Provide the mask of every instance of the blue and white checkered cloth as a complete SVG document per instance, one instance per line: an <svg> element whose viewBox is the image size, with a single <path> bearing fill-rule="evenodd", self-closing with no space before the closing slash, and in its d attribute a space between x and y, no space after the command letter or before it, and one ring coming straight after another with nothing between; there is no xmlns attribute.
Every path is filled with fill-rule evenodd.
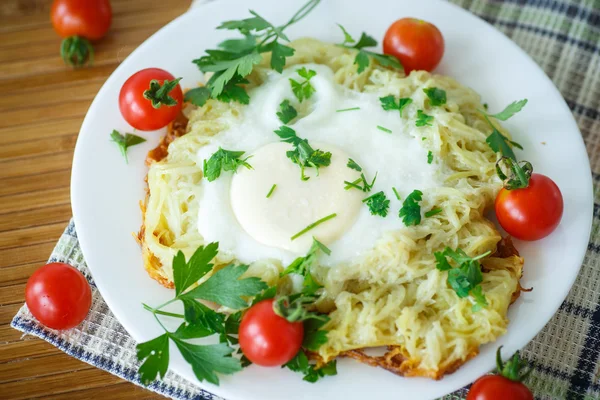
<svg viewBox="0 0 600 400"><path fill-rule="evenodd" d="M523 355L535 369L526 382L538 399L556 399L583 400L600 399L600 190L600 71L600 0L451 0L497 27L534 58L550 77L561 92L575 116L587 146L594 178L595 200L593 228L588 250L579 275L567 298L549 323L523 351ZM92 286L93 300L91 311L83 323L70 331L54 331L41 326L23 305L11 323L14 328L46 340L70 355L140 385L137 373L138 365L134 341L114 317L95 286L83 258L72 221L60 239L49 260L65 262L78 268L87 278ZM154 382L148 389L175 399L221 400L170 371L162 382ZM466 388L445 396L445 400L463 399L467 392Z"/></svg>

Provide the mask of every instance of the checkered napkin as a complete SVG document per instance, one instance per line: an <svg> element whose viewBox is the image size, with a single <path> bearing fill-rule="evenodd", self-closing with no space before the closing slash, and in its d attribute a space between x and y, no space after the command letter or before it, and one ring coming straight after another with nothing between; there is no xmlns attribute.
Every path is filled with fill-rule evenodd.
<svg viewBox="0 0 600 400"><path fill-rule="evenodd" d="M581 271L571 291L557 313L548 324L523 351L523 355L535 369L526 382L538 399L600 399L600 191L600 84L600 0L509 0L505 1L479 0L451 0L491 23L508 36L535 59L559 88L575 116L586 143L592 166L595 193L594 222L591 238ZM72 265L82 271L92 285L93 299L91 311L84 322L76 328L62 332L50 330L40 325L23 305L11 323L14 328L46 340L67 353L90 364L140 385L137 369L139 365L135 353L135 343L108 308L95 285L83 258L72 221L60 239L50 258L50 262L61 261ZM162 381L151 384L149 389L174 399L220 399L170 371ZM467 389L445 396L444 400L464 399Z"/></svg>

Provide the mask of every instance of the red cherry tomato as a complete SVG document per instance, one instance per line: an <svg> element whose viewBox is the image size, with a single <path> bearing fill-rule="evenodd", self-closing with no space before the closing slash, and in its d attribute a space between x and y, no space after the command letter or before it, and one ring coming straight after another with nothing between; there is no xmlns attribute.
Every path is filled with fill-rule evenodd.
<svg viewBox="0 0 600 400"><path fill-rule="evenodd" d="M550 234L559 225L563 211L563 200L559 187L549 178L540 174L532 174L529 184L526 188L509 190L503 188L499 193L495 202L495 212L500 225L512 236L519 239L531 241L540 239Z"/></svg>
<svg viewBox="0 0 600 400"><path fill-rule="evenodd" d="M60 36L64 38L77 35L92 40L97 40L103 37L107 32L111 24L112 16L111 6L109 0L54 0L51 10L51 19L54 29Z"/></svg>
<svg viewBox="0 0 600 400"><path fill-rule="evenodd" d="M144 131L150 131L159 129L164 127L174 120L181 110L183 101L183 94L179 84L168 93L177 103L172 106L161 104L156 109L150 100L144 96L144 92L150 88L150 82L156 80L162 85L165 80L173 81L176 78L168 72L164 70L156 68L149 68L137 72L130 77L124 84L121 89L119 96L119 105L121 113L127 122L134 128Z"/></svg>
<svg viewBox="0 0 600 400"><path fill-rule="evenodd" d="M521 382L511 380L502 376L496 375L487 375L477 380L472 386L465 400L533 400L534 398L530 390Z"/></svg>
<svg viewBox="0 0 600 400"><path fill-rule="evenodd" d="M52 329L69 329L79 324L84 320L90 309L92 296L90 287L84 276L76 268L64 263L50 263L38 269L29 279L26 285L26 303L30 311L39 322Z"/></svg>
<svg viewBox="0 0 600 400"><path fill-rule="evenodd" d="M403 18L394 22L388 29L384 37L383 44L383 50L385 54L392 55L399 59L403 66L407 75L414 70L421 70L432 71L438 65L442 58L444 51L444 40L442 34L436 26L428 22L413 18Z"/></svg>
<svg viewBox="0 0 600 400"><path fill-rule="evenodd" d="M273 299L259 302L250 308L243 317L239 329L239 343L242 351L247 358L255 364L263 366L280 366L290 361L299 351L303 340L304 328L301 322L290 322L273 312Z"/></svg>

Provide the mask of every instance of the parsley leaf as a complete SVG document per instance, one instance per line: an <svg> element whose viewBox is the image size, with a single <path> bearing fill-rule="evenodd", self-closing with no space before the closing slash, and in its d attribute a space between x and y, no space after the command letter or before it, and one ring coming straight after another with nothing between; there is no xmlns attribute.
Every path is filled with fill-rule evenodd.
<svg viewBox="0 0 600 400"><path fill-rule="evenodd" d="M347 167L349 168L357 171L360 172L362 171L362 167L356 163L353 159L349 158L347 163Z"/></svg>
<svg viewBox="0 0 600 400"><path fill-rule="evenodd" d="M298 114L296 109L290 104L289 100L286 99L281 102L279 106L280 110L276 114L279 119L282 123L287 124L295 118L296 118Z"/></svg>
<svg viewBox="0 0 600 400"><path fill-rule="evenodd" d="M301 180L307 180L310 178L304 175L304 169L307 167L315 167L318 175L320 167L329 166L331 162L331 152L324 152L318 149L314 150L310 145L306 139L302 139L296 135L296 132L291 128L287 126L282 126L274 132L279 136L283 142L289 143L293 145L295 150L286 151L286 156L294 163L299 165L301 169Z"/></svg>
<svg viewBox="0 0 600 400"><path fill-rule="evenodd" d="M184 317L187 322L191 324L198 325L214 333L219 333L223 332L223 326L225 318L225 315L217 312L192 298L187 297L183 297L178 300L181 300L184 306Z"/></svg>
<svg viewBox="0 0 600 400"><path fill-rule="evenodd" d="M500 153L504 156L508 157L516 161L516 156L509 143L514 145L516 147L523 149L519 144L510 140L492 125L493 129L492 133L486 138L486 142L494 152Z"/></svg>
<svg viewBox="0 0 600 400"><path fill-rule="evenodd" d="M189 339L200 338L212 335L214 333L212 330L208 329L201 325L197 324L191 324L184 321L178 328L178 329L170 335L179 339Z"/></svg>
<svg viewBox="0 0 600 400"><path fill-rule="evenodd" d="M205 246L200 246L194 253L186 264L184 255L180 250L173 259L173 277L176 293L176 297L199 280L214 267L210 262L217 254L218 250L218 243L211 243Z"/></svg>
<svg viewBox="0 0 600 400"><path fill-rule="evenodd" d="M428 151L427 158L427 163L430 164L433 162L433 155L432 151Z"/></svg>
<svg viewBox="0 0 600 400"><path fill-rule="evenodd" d="M433 117L428 115L423 112L423 110L418 110L417 113L417 119L415 123L416 126L419 127L428 126L432 126L431 121L433 121Z"/></svg>
<svg viewBox="0 0 600 400"><path fill-rule="evenodd" d="M204 86L200 87L194 88L187 91L184 96L184 101L195 105L200 107L203 106L210 97L210 89Z"/></svg>
<svg viewBox="0 0 600 400"><path fill-rule="evenodd" d="M402 218L403 222L406 226L414 226L420 224L421 220L421 208L419 203L422 199L423 194L420 190L415 190L410 193L404 201L402 207L399 212L399 217Z"/></svg>
<svg viewBox="0 0 600 400"><path fill-rule="evenodd" d="M390 200L388 200L384 192L380 190L380 192L374 194L366 198L362 202L368 206L369 210L372 215L377 215L385 218L388 214Z"/></svg>
<svg viewBox="0 0 600 400"><path fill-rule="evenodd" d="M220 148L217 152L213 153L209 159L204 161L203 172L208 181L213 181L220 177L221 171L232 171L235 173L238 167L243 166L252 170L252 166L246 162L250 157L243 159L239 158L246 152L242 151L231 151Z"/></svg>
<svg viewBox="0 0 600 400"><path fill-rule="evenodd" d="M472 307L472 311L475 312L488 305L487 301L482 291L480 284L483 280L483 277L480 264L477 260L490 254L489 251L476 257L470 257L461 249L457 247L456 252L447 246L443 252L435 252L434 255L437 261L436 268L441 271L448 271L447 282L456 293L459 298L466 298L470 293L475 302ZM456 266L454 267L448 262L447 257L455 262Z"/></svg>
<svg viewBox="0 0 600 400"><path fill-rule="evenodd" d="M527 98L519 101L515 101L509 104L505 109L498 113L494 114L486 114L490 117L492 117L502 121L505 121L512 117L515 114L522 110L522 109L528 102Z"/></svg>
<svg viewBox="0 0 600 400"><path fill-rule="evenodd" d="M201 382L205 380L218 386L219 380L216 373L231 374L240 371L242 368L239 359L230 356L234 350L230 347L223 343L212 345L197 345L185 342L172 336L171 337L185 360L191 365L195 376Z"/></svg>
<svg viewBox="0 0 600 400"><path fill-rule="evenodd" d="M142 384L147 385L159 376L163 378L168 370L169 358L169 337L168 332L149 341L137 344L136 348L137 352L137 357L139 361L143 361L138 371L140 375L140 380Z"/></svg>
<svg viewBox="0 0 600 400"><path fill-rule="evenodd" d="M250 83L245 79L240 77L239 75L235 75L230 81L226 83L221 94L216 97L221 102L229 103L233 101L237 102L241 104L249 104L250 98L246 91L244 87L240 86L241 85Z"/></svg>
<svg viewBox="0 0 600 400"><path fill-rule="evenodd" d="M179 81L183 78L178 78L173 81L165 80L161 83L157 80L154 79L150 81L149 89L145 90L143 93L144 98L151 102L153 108L157 109L164 105L170 107L177 105L177 101L172 97L168 94L179 84Z"/></svg>
<svg viewBox="0 0 600 400"><path fill-rule="evenodd" d="M304 277L303 287L308 288L308 291L314 293L314 289L315 281L312 276L310 271L317 261L318 251L320 250L329 256L330 251L326 246L313 237L313 243L306 256L297 258L281 273L281 277L291 273L298 274Z"/></svg>
<svg viewBox="0 0 600 400"><path fill-rule="evenodd" d="M297 71L298 75L305 79L301 83L295 80L290 78L289 80L291 84L293 93L297 98L300 102L311 97L315 90L310 81L312 77L316 76L316 71L312 70L308 70L304 67L303 67Z"/></svg>
<svg viewBox="0 0 600 400"><path fill-rule="evenodd" d="M394 95L388 95L390 96L381 97L380 99L381 105L384 110L398 110L401 118L402 117L402 113L405 107L412 103L412 98L400 98L397 104Z"/></svg>
<svg viewBox="0 0 600 400"><path fill-rule="evenodd" d="M134 134L126 133L123 137L117 130L113 130L110 136L111 136L112 141L116 143L121 153L124 157L127 163L128 163L127 151L129 147L142 143L147 140Z"/></svg>
<svg viewBox="0 0 600 400"><path fill-rule="evenodd" d="M293 371L302 373L304 376L303 380L313 383L319 379L326 376L332 376L337 374L336 364L336 360L333 360L318 369L315 368L315 365L309 364L309 361L304 351L301 349L295 357L282 367L286 367Z"/></svg>
<svg viewBox="0 0 600 400"><path fill-rule="evenodd" d="M197 287L179 296L180 298L189 299L201 299L211 301L224 306L234 309L239 309L247 307L247 302L240 297L245 296L255 296L268 286L263 281L256 277L240 279L238 278L248 270L248 265L237 265L231 264L216 272L207 280Z"/></svg>
<svg viewBox="0 0 600 400"><path fill-rule="evenodd" d="M324 317L326 318L320 319L312 318L304 321L304 335L302 345L303 348L313 351L317 351L321 346L327 342L327 330L319 329L329 321L329 317Z"/></svg>
<svg viewBox="0 0 600 400"><path fill-rule="evenodd" d="M344 40L339 46L358 50L358 52L353 63L357 65L357 72L360 74L369 66L370 62L369 56L376 60L379 64L385 67L390 67L398 69L402 68L402 66L398 59L390 55L381 54L366 50L363 49L366 47L372 47L377 46L377 41L372 37L364 32L361 35L357 43L353 38L341 24L338 24L344 35Z"/></svg>
<svg viewBox="0 0 600 400"><path fill-rule="evenodd" d="M269 46L270 51L272 52L270 64L272 69L280 73L282 72L284 67L286 63L286 57L294 56L295 50L288 46L283 45L277 42L273 42L271 46Z"/></svg>
<svg viewBox="0 0 600 400"><path fill-rule="evenodd" d="M441 106L445 104L447 100L446 96L446 92L444 90L434 87L432 88L424 88L423 90L429 99L431 106Z"/></svg>
<svg viewBox="0 0 600 400"><path fill-rule="evenodd" d="M319 2L318 0L311 0L300 9L285 25L278 27L268 21L254 11L250 11L251 17L244 19L223 22L217 29L238 30L244 37L240 39L229 39L222 42L218 45L220 49L214 50L207 50L205 55L193 61L202 72L214 72L213 76L206 85L212 97L221 101L239 101L243 104L248 104L249 98L244 87L240 86L240 82L229 85L227 84L233 79L241 80L251 73L255 65L262 61L262 53L271 52L271 68L279 72L283 70L286 62L286 58L294 54L294 49L279 42L279 40L290 41L283 30L305 17ZM225 96L220 96L225 92L229 93Z"/></svg>
<svg viewBox="0 0 600 400"><path fill-rule="evenodd" d="M269 287L254 297L253 301L252 301L251 305L254 305L261 301L274 298L276 296L277 292L277 287L275 286L271 286L273 287Z"/></svg>

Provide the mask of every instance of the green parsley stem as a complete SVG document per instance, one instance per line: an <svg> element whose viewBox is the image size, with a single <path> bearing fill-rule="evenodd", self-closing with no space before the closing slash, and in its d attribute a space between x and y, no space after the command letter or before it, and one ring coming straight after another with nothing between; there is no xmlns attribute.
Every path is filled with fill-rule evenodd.
<svg viewBox="0 0 600 400"><path fill-rule="evenodd" d="M336 112L344 112L349 111L360 110L360 107L352 107L354 108L349 108L336 110Z"/></svg>
<svg viewBox="0 0 600 400"><path fill-rule="evenodd" d="M291 237L292 241L301 236L307 232L311 230L317 226L337 216L337 213L333 213L310 224L305 228Z"/></svg>
<svg viewBox="0 0 600 400"><path fill-rule="evenodd" d="M299 9L285 25L280 28L282 31L289 26L297 22L303 18L311 12L313 8L315 8L320 2L320 0L309 0L303 7Z"/></svg>
<svg viewBox="0 0 600 400"><path fill-rule="evenodd" d="M377 128L382 131L388 133L392 133L392 130L389 129L381 126L377 125Z"/></svg>
<svg viewBox="0 0 600 400"><path fill-rule="evenodd" d="M345 181L344 180L345 185L346 183L345 190L349 190L350 188L354 188L358 189L362 191L363 189L364 188L360 186L356 183L358 183L363 179L359 178L353 182Z"/></svg>
<svg viewBox="0 0 600 400"><path fill-rule="evenodd" d="M277 186L277 184L273 184L271 188L266 196L266 198L270 198L270 197L273 193Z"/></svg>
<svg viewBox="0 0 600 400"><path fill-rule="evenodd" d="M489 255L490 253L491 255L491 251L488 250L488 251L478 256L472 258L473 261L481 259Z"/></svg>
<svg viewBox="0 0 600 400"><path fill-rule="evenodd" d="M172 313L155 309L151 307L146 304L142 303L145 310L152 312L153 314L157 314L167 316L178 318L185 318L183 314Z"/></svg>
<svg viewBox="0 0 600 400"><path fill-rule="evenodd" d="M154 313L168 305L178 300L178 298L176 297L154 308L151 307L143 303L142 303L145 309Z"/></svg>
<svg viewBox="0 0 600 400"><path fill-rule="evenodd" d="M442 212L443 210L440 208L434 208L424 214L426 218L427 217L431 217Z"/></svg>
<svg viewBox="0 0 600 400"><path fill-rule="evenodd" d="M156 314L155 313L153 314L155 318L159 324L168 335L170 333L162 323Z"/></svg>
<svg viewBox="0 0 600 400"><path fill-rule="evenodd" d="M392 187L394 193L398 200L401 200L401 198L396 188L394 187Z"/></svg>
<svg viewBox="0 0 600 400"><path fill-rule="evenodd" d="M383 193L384 192L379 192L377 193L376 193L362 200L363 203L367 202L370 199L374 197L379 195L379 193Z"/></svg>

